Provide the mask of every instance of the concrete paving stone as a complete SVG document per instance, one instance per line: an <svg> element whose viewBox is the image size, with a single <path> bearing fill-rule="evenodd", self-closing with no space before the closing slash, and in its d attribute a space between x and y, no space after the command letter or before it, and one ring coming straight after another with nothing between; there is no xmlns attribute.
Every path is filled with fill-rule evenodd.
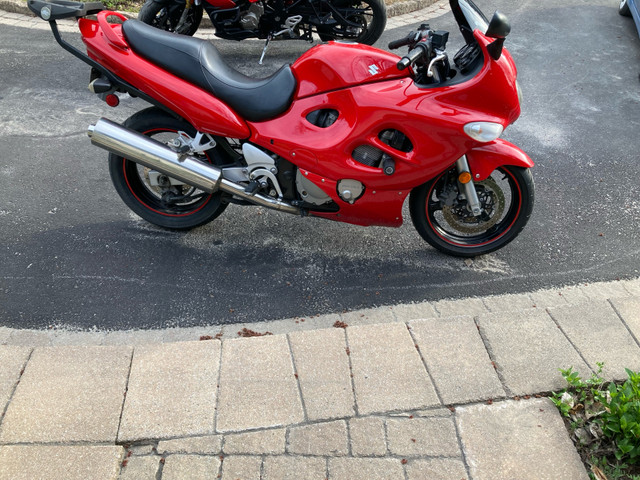
<svg viewBox="0 0 640 480"><path fill-rule="evenodd" d="M536 308L543 309L550 307L563 305L567 305L567 301L565 297L561 295L561 291L557 289L545 289L529 293L529 297L530 296Z"/></svg>
<svg viewBox="0 0 640 480"><path fill-rule="evenodd" d="M54 334L51 340L51 345L56 346L74 346L97 345L102 345L106 336L106 332L68 332L57 330Z"/></svg>
<svg viewBox="0 0 640 480"><path fill-rule="evenodd" d="M341 313L341 321L351 326L362 325L376 324L393 322L397 321L392 309L386 305L385 307L381 307L359 310L351 312Z"/></svg>
<svg viewBox="0 0 640 480"><path fill-rule="evenodd" d="M640 279L636 279L626 280L621 282L628 292L635 296L640 296Z"/></svg>
<svg viewBox="0 0 640 480"><path fill-rule="evenodd" d="M340 421L326 422L289 428L287 451L292 454L311 455L345 455L349 454L347 428L345 420L338 420Z"/></svg>
<svg viewBox="0 0 640 480"><path fill-rule="evenodd" d="M465 454L472 478L480 480L502 480L507 479L530 480L588 480L588 475L574 446L568 435L563 422L556 408L548 398L530 400L497 402L491 405L482 404L457 408L456 418Z"/></svg>
<svg viewBox="0 0 640 480"><path fill-rule="evenodd" d="M498 370L511 394L525 395L563 388L567 385L558 369L572 366L583 375L589 376L591 371L545 310L533 309L516 313L487 314L477 318L480 329L487 341Z"/></svg>
<svg viewBox="0 0 640 480"><path fill-rule="evenodd" d="M391 454L402 456L460 456L460 452L453 418L423 418L415 417L413 418L390 418L386 420L387 436L388 447Z"/></svg>
<svg viewBox="0 0 640 480"><path fill-rule="evenodd" d="M570 286L565 286L557 289L558 294L564 298L568 304L578 304L583 303L589 300L584 291L579 287L581 286L574 285Z"/></svg>
<svg viewBox="0 0 640 480"><path fill-rule="evenodd" d="M501 295L484 297L483 301L486 307L492 312L499 312L516 311L524 309L534 308L535 303L533 301L527 294L507 294Z"/></svg>
<svg viewBox="0 0 640 480"><path fill-rule="evenodd" d="M267 456L264 461L264 465L263 480L326 480L327 476L326 471L327 467L325 458L314 457L276 456Z"/></svg>
<svg viewBox="0 0 640 480"><path fill-rule="evenodd" d="M309 316L297 317L279 320L231 325L226 326L224 338L238 338L238 332L245 328L258 332L263 333L267 331L274 335L285 334L292 332L314 330L332 328L335 322L340 320L339 314L331 314L329 315Z"/></svg>
<svg viewBox="0 0 640 480"><path fill-rule="evenodd" d="M411 329L442 400L446 404L464 403L472 401L498 397L506 395L492 364L476 325L472 317L456 317L451 319L436 319L411 322Z"/></svg>
<svg viewBox="0 0 640 480"><path fill-rule="evenodd" d="M151 345L142 345L135 348L132 362L127 395L124 406L118 439L123 442L155 438L168 438L184 436L214 434L215 407L221 345L219 341L203 341L201 342L185 342Z"/></svg>
<svg viewBox="0 0 640 480"><path fill-rule="evenodd" d="M6 412L0 433L0 442L7 443L94 442L115 442L131 359L132 349L128 347L105 347L95 346L81 347L80 346L35 348Z"/></svg>
<svg viewBox="0 0 640 480"><path fill-rule="evenodd" d="M346 479L353 480L396 480L404 478L404 470L402 465L400 459L382 458L342 458L338 457L329 459L329 480L342 480Z"/></svg>
<svg viewBox="0 0 640 480"><path fill-rule="evenodd" d="M157 453L157 445L154 443L147 444L143 444L129 445L127 448L127 455L129 455L129 451L133 456L153 455Z"/></svg>
<svg viewBox="0 0 640 480"><path fill-rule="evenodd" d="M13 329L11 329L6 327L0 326L0 345L4 345L7 341L13 332Z"/></svg>
<svg viewBox="0 0 640 480"><path fill-rule="evenodd" d="M395 316L397 321L406 322L417 319L436 318L438 314L431 303L427 302L423 302L419 303L415 303L400 305L396 305L392 307L392 311Z"/></svg>
<svg viewBox="0 0 640 480"><path fill-rule="evenodd" d="M126 464L122 468L118 480L156 480L160 464L160 457L156 456L132 456L126 459Z"/></svg>
<svg viewBox="0 0 640 480"><path fill-rule="evenodd" d="M14 329L9 337L6 341L7 345L25 346L34 347L43 347L50 346L54 334L49 330L44 331L36 330L22 330Z"/></svg>
<svg viewBox="0 0 640 480"><path fill-rule="evenodd" d="M286 428L273 429L233 434L227 434L224 438L224 454L252 454L256 455L267 454L284 454L285 450L286 436Z"/></svg>
<svg viewBox="0 0 640 480"><path fill-rule="evenodd" d="M440 404L434 388L415 346L414 342L404 323L348 327L347 334L355 388L357 408L360 415L399 410L408 410L419 409ZM389 345L393 345L394 349L389 349Z"/></svg>
<svg viewBox="0 0 640 480"><path fill-rule="evenodd" d="M625 368L640 370L640 349L631 335L611 306L608 302L592 302L571 307L556 307L549 310L551 314L594 370L597 368L596 362L604 362L603 376L610 379L627 379Z"/></svg>
<svg viewBox="0 0 640 480"><path fill-rule="evenodd" d="M158 441L157 452L162 455L169 454L191 454L212 455L220 453L222 448L222 435L209 435L207 436L201 436Z"/></svg>
<svg viewBox="0 0 640 480"><path fill-rule="evenodd" d="M610 298L629 297L631 295L621 282L598 282L600 283L588 284L581 284L579 289L592 301L606 300Z"/></svg>
<svg viewBox="0 0 640 480"><path fill-rule="evenodd" d="M126 345L131 346L149 344L160 344L163 340L164 330L127 330L125 331L116 331L106 332L104 339L104 345Z"/></svg>
<svg viewBox="0 0 640 480"><path fill-rule="evenodd" d="M385 456L387 449L385 438L385 430L383 418L379 417L360 417L358 418L353 418L349 420L349 434L351 442L351 451L353 456Z"/></svg>
<svg viewBox="0 0 640 480"><path fill-rule="evenodd" d="M411 415L422 417L448 417L452 416L452 412L449 408L445 407L441 407L437 408L433 408L424 410L419 410L412 413Z"/></svg>
<svg viewBox="0 0 640 480"><path fill-rule="evenodd" d="M312 421L346 417L354 415L354 400L349 363L349 359L346 352L346 342L344 330L334 328L304 332L296 332L289 334L290 342L297 374L308 419Z"/></svg>
<svg viewBox="0 0 640 480"><path fill-rule="evenodd" d="M28 347L14 346L0 346L0 420L4 413L7 405L10 399L13 394L22 372L31 353L32 349Z"/></svg>
<svg viewBox="0 0 640 480"><path fill-rule="evenodd" d="M262 458L258 456L225 456L222 462L222 480L258 480L261 476Z"/></svg>
<svg viewBox="0 0 640 480"><path fill-rule="evenodd" d="M12 445L10 446L0 446L0 480L32 480L36 479L93 480L117 480L124 451L121 446L85 446L81 445L67 446L50 446Z"/></svg>
<svg viewBox="0 0 640 480"><path fill-rule="evenodd" d="M190 341L200 341L200 338L204 336L209 336L213 338L224 331L224 326L217 326L213 327L198 327L176 328L172 328L164 330L162 338L163 343L183 342Z"/></svg>
<svg viewBox="0 0 640 480"><path fill-rule="evenodd" d="M468 480L469 478L464 464L462 460L458 458L435 458L431 459L426 459L410 460L406 466L407 480Z"/></svg>
<svg viewBox="0 0 640 480"><path fill-rule="evenodd" d="M636 341L640 341L640 297L635 297L633 298L617 298L611 299L611 303L616 311L622 318L626 325L635 337Z"/></svg>
<svg viewBox="0 0 640 480"><path fill-rule="evenodd" d="M434 307L441 317L468 316L474 316L487 313L488 309L480 298L469 298L461 300L441 300L434 303Z"/></svg>
<svg viewBox="0 0 640 480"><path fill-rule="evenodd" d="M260 337L226 340L223 344L217 424L217 431L224 432L245 430L299 423L305 420L297 381L294 375L293 364L286 335Z"/></svg>
<svg viewBox="0 0 640 480"><path fill-rule="evenodd" d="M166 458L162 473L162 480L208 480L215 479L219 473L221 464L220 460L218 456L184 455L171 455Z"/></svg>

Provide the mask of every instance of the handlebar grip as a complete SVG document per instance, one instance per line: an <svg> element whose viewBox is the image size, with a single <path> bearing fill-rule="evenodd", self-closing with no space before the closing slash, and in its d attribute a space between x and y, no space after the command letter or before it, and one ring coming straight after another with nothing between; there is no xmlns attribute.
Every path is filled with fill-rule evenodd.
<svg viewBox="0 0 640 480"><path fill-rule="evenodd" d="M408 45L412 42L416 34L412 31L404 38L397 40L392 41L388 44L388 48L391 50L397 49L403 46Z"/></svg>
<svg viewBox="0 0 640 480"><path fill-rule="evenodd" d="M398 62L397 65L398 70L403 70L416 61L421 57L425 55L429 52L430 48L426 42L420 43Z"/></svg>

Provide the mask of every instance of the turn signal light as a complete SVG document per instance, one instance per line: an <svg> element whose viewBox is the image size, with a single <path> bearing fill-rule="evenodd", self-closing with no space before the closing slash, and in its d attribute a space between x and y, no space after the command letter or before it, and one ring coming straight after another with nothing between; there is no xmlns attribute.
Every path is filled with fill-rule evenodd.
<svg viewBox="0 0 640 480"><path fill-rule="evenodd" d="M500 124L492 122L473 122L465 125L464 128L464 132L470 137L480 142L490 142L498 138L502 134L504 127Z"/></svg>
<svg viewBox="0 0 640 480"><path fill-rule="evenodd" d="M462 172L459 174L458 181L462 184L466 184L470 182L472 178L471 174L468 172Z"/></svg>

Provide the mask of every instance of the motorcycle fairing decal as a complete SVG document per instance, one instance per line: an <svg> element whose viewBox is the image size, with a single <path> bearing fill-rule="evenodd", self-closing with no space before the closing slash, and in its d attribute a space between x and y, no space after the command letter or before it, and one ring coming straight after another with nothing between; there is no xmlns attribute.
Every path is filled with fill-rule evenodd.
<svg viewBox="0 0 640 480"><path fill-rule="evenodd" d="M507 141L502 139L498 139L490 143L472 148L466 154L469 165L474 181L478 181L485 180L497 168L504 165L516 166L526 168L530 168L534 166L534 162L521 149Z"/></svg>

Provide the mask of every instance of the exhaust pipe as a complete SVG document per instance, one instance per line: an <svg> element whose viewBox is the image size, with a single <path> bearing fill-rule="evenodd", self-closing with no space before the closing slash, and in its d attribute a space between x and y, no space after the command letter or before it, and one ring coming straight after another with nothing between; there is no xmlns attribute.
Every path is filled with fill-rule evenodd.
<svg viewBox="0 0 640 480"><path fill-rule="evenodd" d="M293 214L302 214L301 210L287 203L259 194L248 194L242 185L223 178L221 169L193 157L179 154L166 145L102 117L95 125L90 125L87 132L93 144L110 152L150 168L202 190L211 193L221 190L251 202L255 204Z"/></svg>

